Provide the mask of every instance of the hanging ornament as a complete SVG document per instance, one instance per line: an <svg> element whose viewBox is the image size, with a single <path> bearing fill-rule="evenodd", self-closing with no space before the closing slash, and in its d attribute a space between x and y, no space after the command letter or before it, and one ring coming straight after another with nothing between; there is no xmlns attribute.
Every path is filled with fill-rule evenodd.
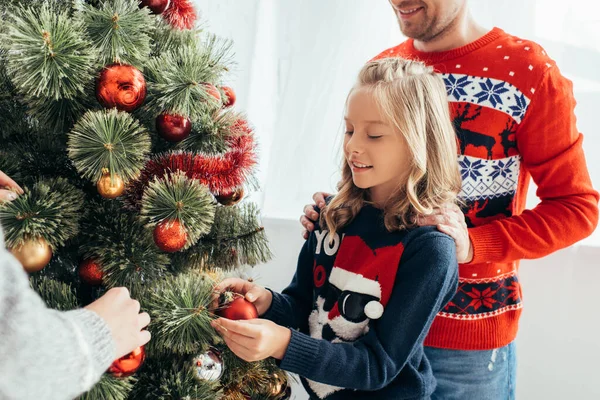
<svg viewBox="0 0 600 400"><path fill-rule="evenodd" d="M165 11L168 7L170 2L170 0L141 0L140 5L139 3L140 8L144 7L148 7L151 11L152 13L156 14L160 14Z"/></svg>
<svg viewBox="0 0 600 400"><path fill-rule="evenodd" d="M125 64L112 64L103 68L96 82L96 96L100 104L106 108L111 108L115 107L121 111L131 112L139 107L144 101L146 94L146 83L142 73L133 66Z"/></svg>
<svg viewBox="0 0 600 400"><path fill-rule="evenodd" d="M225 94L226 98L226 99L223 103L223 107L230 107L234 105L236 101L236 95L234 91L231 87L225 86L221 88Z"/></svg>
<svg viewBox="0 0 600 400"><path fill-rule="evenodd" d="M246 320L251 319L258 318L258 313L256 308L253 303L249 302L243 297L237 297L232 301L228 303L222 305L216 310L216 314L222 317L233 320Z"/></svg>
<svg viewBox="0 0 600 400"><path fill-rule="evenodd" d="M26 239L25 242L11 249L10 251L20 262L28 273L34 273L39 271L45 267L50 261L53 255L51 247L43 237L41 237L34 239Z"/></svg>
<svg viewBox="0 0 600 400"><path fill-rule="evenodd" d="M103 277L104 273L100 265L95 259L89 259L84 261L80 264L78 269L78 273L83 282L89 285L97 286L102 284Z"/></svg>
<svg viewBox="0 0 600 400"><path fill-rule="evenodd" d="M182 249L187 242L188 237L186 229L178 219L171 220L164 220L155 226L153 233L154 240L156 244L162 251L169 252L176 252Z"/></svg>
<svg viewBox="0 0 600 400"><path fill-rule="evenodd" d="M143 363L145 359L145 350L144 346L140 346L134 350L130 353L114 361L109 368L109 372L115 377L122 378L127 377L132 375L140 368Z"/></svg>
<svg viewBox="0 0 600 400"><path fill-rule="evenodd" d="M244 191L242 187L238 189L231 192L228 192L215 196L219 203L225 206L232 206L238 203L242 200L244 196Z"/></svg>
<svg viewBox="0 0 600 400"><path fill-rule="evenodd" d="M216 381L220 379L224 371L224 364L219 351L213 348L211 348L206 352L195 357L193 360L195 366L196 376L199 381Z"/></svg>
<svg viewBox="0 0 600 400"><path fill-rule="evenodd" d="M163 16L170 25L181 30L193 28L197 17L193 4L188 0L171 0L170 5L164 13Z"/></svg>
<svg viewBox="0 0 600 400"><path fill-rule="evenodd" d="M160 136L164 139L171 142L179 142L188 137L191 132L192 124L190 120L183 116L165 113L160 115L156 118L156 129Z"/></svg>
<svg viewBox="0 0 600 400"><path fill-rule="evenodd" d="M222 100L220 91L213 84L204 82L206 83L202 83L202 84L205 88L206 92L213 97L214 97L220 104Z"/></svg>
<svg viewBox="0 0 600 400"><path fill-rule="evenodd" d="M97 185L97 189L99 194L103 197L107 199L113 199L118 197L122 195L125 190L125 185L123 181L119 176L115 174L111 177L110 171L106 168L103 168L102 173L103 173L102 177L98 180Z"/></svg>

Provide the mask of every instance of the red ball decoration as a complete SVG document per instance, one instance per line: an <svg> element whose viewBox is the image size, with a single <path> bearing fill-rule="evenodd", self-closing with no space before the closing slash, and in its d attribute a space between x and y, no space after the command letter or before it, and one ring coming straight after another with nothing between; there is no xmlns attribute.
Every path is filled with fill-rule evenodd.
<svg viewBox="0 0 600 400"><path fill-rule="evenodd" d="M134 350L130 353L114 361L110 367L108 371L114 376L119 378L131 376L140 368L143 363L145 359L145 350L144 346L140 346Z"/></svg>
<svg viewBox="0 0 600 400"><path fill-rule="evenodd" d="M180 221L176 219L171 220L165 220L159 223L155 228L153 232L154 241L161 250L167 252L176 252L182 249L186 245L188 237L186 229Z"/></svg>
<svg viewBox="0 0 600 400"><path fill-rule="evenodd" d="M112 64L105 67L100 74L96 83L96 96L100 104L107 108L111 108L116 107L118 110L130 112L136 109L144 102L146 94L146 83L142 73L133 66L124 64Z"/></svg>
<svg viewBox="0 0 600 400"><path fill-rule="evenodd" d="M168 5L169 7L170 0L141 0L139 7L148 7L151 11L152 13L156 14L160 14L167 9Z"/></svg>
<svg viewBox="0 0 600 400"><path fill-rule="evenodd" d="M218 310L216 311L217 315L228 319L235 320L244 320L258 318L258 313L256 308L253 303L248 301L243 297L238 297L231 302L224 305Z"/></svg>
<svg viewBox="0 0 600 400"><path fill-rule="evenodd" d="M103 280L104 273L100 265L96 260L92 259L88 259L81 263L78 269L78 273L83 282L87 283L87 284L96 286L102 284Z"/></svg>
<svg viewBox="0 0 600 400"><path fill-rule="evenodd" d="M234 105L236 101L236 95L234 91L231 87L225 86L223 86L222 89L223 90L225 94L227 99L224 101L223 106L226 107L230 107Z"/></svg>
<svg viewBox="0 0 600 400"><path fill-rule="evenodd" d="M190 120L184 116L169 114L161 114L156 119L156 128L161 137L170 142L178 142L183 140L188 137L191 132L192 124Z"/></svg>
<svg viewBox="0 0 600 400"><path fill-rule="evenodd" d="M220 103L222 99L221 98L221 94L219 90L213 84L207 83L202 83L202 84L205 88L206 92L213 97Z"/></svg>

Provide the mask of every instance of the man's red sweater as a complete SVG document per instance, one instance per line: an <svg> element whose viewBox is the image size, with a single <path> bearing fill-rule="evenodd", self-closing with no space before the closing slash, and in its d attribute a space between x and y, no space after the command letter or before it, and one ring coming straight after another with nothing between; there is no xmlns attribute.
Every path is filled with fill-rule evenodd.
<svg viewBox="0 0 600 400"><path fill-rule="evenodd" d="M425 344L429 346L453 349L480 350L502 347L515 339L522 306L522 295L517 273L519 260L539 258L579 241L592 233L598 222L598 194L592 187L582 148L582 136L576 128L575 107L571 81L562 76L555 63L538 44L509 35L500 29L495 28L478 40L460 48L441 52L421 52L415 49L412 38L382 53L375 58L398 57L420 60L434 67L444 80L460 147L458 160L463 180L461 197L466 203L464 211L474 251L472 263L460 265L460 279L457 294L435 320ZM528 185L532 177L537 186L537 195L542 201L533 210L525 210Z"/></svg>

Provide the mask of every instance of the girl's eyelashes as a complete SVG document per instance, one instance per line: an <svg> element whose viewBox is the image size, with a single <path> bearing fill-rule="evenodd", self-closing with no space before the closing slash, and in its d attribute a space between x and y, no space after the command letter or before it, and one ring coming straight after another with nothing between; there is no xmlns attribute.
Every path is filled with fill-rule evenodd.
<svg viewBox="0 0 600 400"><path fill-rule="evenodd" d="M384 135L369 135L367 136L371 139L378 139L382 137Z"/></svg>
<svg viewBox="0 0 600 400"><path fill-rule="evenodd" d="M355 132L348 130L344 133L347 135L351 135L350 136Z"/></svg>

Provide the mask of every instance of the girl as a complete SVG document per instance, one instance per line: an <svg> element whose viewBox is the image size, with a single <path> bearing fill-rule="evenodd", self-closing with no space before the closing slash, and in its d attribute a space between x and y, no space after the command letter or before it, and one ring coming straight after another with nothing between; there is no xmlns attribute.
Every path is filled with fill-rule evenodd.
<svg viewBox="0 0 600 400"><path fill-rule="evenodd" d="M290 285L280 294L239 279L227 279L217 286L216 293L229 289L242 294L256 306L261 319L234 321L221 318L212 323L233 352L245 360L252 361L273 357L279 360L282 369L299 374L312 399L428 399L436 385L423 349L423 341L435 316L453 296L457 288L458 272L454 242L450 237L430 227L416 227L415 215L430 213L433 209L455 201L461 182L456 160L457 149L455 135L450 120L445 87L441 79L422 63L396 58L389 58L365 64L347 100L342 179L338 186L339 191L322 211L320 222L305 244L300 254L296 273Z"/></svg>

